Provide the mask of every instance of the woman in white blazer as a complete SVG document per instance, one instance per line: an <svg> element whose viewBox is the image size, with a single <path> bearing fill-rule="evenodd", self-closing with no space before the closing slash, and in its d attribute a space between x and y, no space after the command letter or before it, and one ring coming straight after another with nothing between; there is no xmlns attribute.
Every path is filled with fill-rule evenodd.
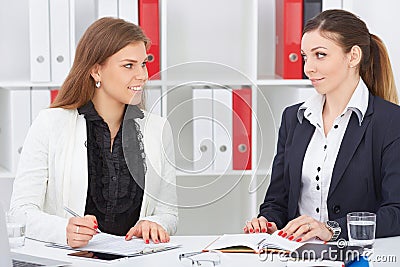
<svg viewBox="0 0 400 267"><path fill-rule="evenodd" d="M15 180L11 202L11 213L17 216L26 216L26 236L50 242L66 243L72 247L83 247L100 230L106 232L123 234L128 241L134 236L143 238L145 242L169 242L169 235L175 233L178 219L173 146L172 134L169 123L162 117L143 111L143 87L148 78L147 67L147 50L150 42L138 26L120 19L110 18L102 18L93 23L86 31L77 46L74 63L55 100L51 107L40 112L30 128L23 147ZM67 207L81 215L73 218L63 208Z"/></svg>

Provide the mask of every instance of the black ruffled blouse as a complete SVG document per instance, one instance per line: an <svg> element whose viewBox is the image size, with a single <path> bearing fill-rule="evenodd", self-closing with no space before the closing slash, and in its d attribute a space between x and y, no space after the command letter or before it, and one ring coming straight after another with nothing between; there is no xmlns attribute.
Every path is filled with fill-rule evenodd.
<svg viewBox="0 0 400 267"><path fill-rule="evenodd" d="M85 214L90 214L96 216L100 230L107 233L123 236L126 235L130 228L138 221L144 192L144 182L146 169L144 148L142 141L142 136L139 126L134 120L136 118L143 118L143 113L137 106L130 106L125 110L126 115L116 136L113 143L113 150L110 149L111 143L110 131L107 124L97 112L92 102L90 100L87 104L78 109L79 114L83 114L86 120L87 134L88 178L88 190L85 210Z"/></svg>

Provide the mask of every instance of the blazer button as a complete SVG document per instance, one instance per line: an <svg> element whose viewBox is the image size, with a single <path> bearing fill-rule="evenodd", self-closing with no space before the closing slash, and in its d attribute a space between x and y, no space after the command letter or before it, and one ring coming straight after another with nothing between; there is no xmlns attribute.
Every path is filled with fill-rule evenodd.
<svg viewBox="0 0 400 267"><path fill-rule="evenodd" d="M334 205L333 207L333 211L336 215L337 214L340 212L340 206L338 205Z"/></svg>

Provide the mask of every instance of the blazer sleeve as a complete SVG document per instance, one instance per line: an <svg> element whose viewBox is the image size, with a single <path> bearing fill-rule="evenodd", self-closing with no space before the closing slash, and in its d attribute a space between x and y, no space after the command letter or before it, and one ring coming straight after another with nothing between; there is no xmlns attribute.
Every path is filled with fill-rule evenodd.
<svg viewBox="0 0 400 267"><path fill-rule="evenodd" d="M382 199L381 204L377 212L377 219L376 237L383 237L400 235L400 154L400 112L397 112L395 116L392 117L384 131L385 132L385 136L382 149L380 174L382 178L381 183L381 197Z"/></svg>
<svg viewBox="0 0 400 267"><path fill-rule="evenodd" d="M271 177L271 181L264 200L260 207L260 212L258 217L263 216L269 221L275 222L278 228L283 228L287 221L288 213L288 191L289 185L286 184L284 175L285 171L285 145L287 141L288 131L288 122L289 118L288 109L285 109L282 115L277 144L277 151L274 158Z"/></svg>
<svg viewBox="0 0 400 267"><path fill-rule="evenodd" d="M161 171L159 179L159 188L157 195L151 196L152 199L155 203L155 208L151 214L146 214L146 216L139 219L142 220L146 220L158 223L160 225L171 235L177 231L178 215L176 185L176 178L175 161L174 146L171 126L167 120L165 120L162 129L160 148L161 154L160 152ZM152 129L156 131L160 129Z"/></svg>
<svg viewBox="0 0 400 267"><path fill-rule="evenodd" d="M30 128L24 143L20 158L14 183L10 206L11 215L26 219L26 236L35 239L66 244L66 231L67 219L61 217L56 215L44 212L44 206L46 195L48 189L49 173L48 159L49 155L49 132L50 134L49 118L45 109L39 115Z"/></svg>

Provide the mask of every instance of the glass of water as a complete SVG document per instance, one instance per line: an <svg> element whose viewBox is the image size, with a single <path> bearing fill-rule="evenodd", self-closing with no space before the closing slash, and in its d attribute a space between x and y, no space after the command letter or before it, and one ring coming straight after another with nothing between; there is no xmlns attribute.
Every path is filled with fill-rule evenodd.
<svg viewBox="0 0 400 267"><path fill-rule="evenodd" d="M373 244L375 240L376 218L376 214L369 212L351 212L347 214L347 219L348 237L351 244L362 246L369 246Z"/></svg>
<svg viewBox="0 0 400 267"><path fill-rule="evenodd" d="M26 222L25 218L18 217L14 216L7 212L6 217L7 229L10 247L11 248L17 248L25 245L25 234Z"/></svg>

